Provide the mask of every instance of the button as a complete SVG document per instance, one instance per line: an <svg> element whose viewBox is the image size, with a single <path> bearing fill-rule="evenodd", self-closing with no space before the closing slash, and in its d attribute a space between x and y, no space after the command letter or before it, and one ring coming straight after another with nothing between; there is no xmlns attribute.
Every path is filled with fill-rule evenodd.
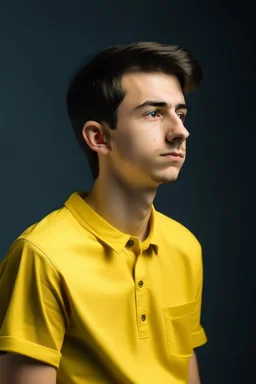
<svg viewBox="0 0 256 384"><path fill-rule="evenodd" d="M144 283L141 279L138 284L139 287L142 288L144 284Z"/></svg>
<svg viewBox="0 0 256 384"><path fill-rule="evenodd" d="M144 313L141 317L141 320L144 321L146 320L146 315Z"/></svg>
<svg viewBox="0 0 256 384"><path fill-rule="evenodd" d="M133 240L129 240L126 245L128 246L126 247L132 247L134 245L134 241Z"/></svg>

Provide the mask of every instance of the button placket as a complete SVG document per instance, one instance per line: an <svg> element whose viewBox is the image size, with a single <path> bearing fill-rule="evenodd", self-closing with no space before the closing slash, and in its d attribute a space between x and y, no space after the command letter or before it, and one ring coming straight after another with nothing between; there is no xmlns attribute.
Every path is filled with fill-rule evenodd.
<svg viewBox="0 0 256 384"><path fill-rule="evenodd" d="M148 301L146 285L145 273L145 269L146 261L144 257L140 257L136 264L135 269L135 280L136 288L135 290L136 298L137 320L138 330L140 338L145 338L149 337L148 326L148 307L147 303Z"/></svg>
<svg viewBox="0 0 256 384"><path fill-rule="evenodd" d="M135 246L135 242L134 240L130 238L126 243L125 246L127 252L132 259L133 263L136 261L136 256L135 252L136 248Z"/></svg>

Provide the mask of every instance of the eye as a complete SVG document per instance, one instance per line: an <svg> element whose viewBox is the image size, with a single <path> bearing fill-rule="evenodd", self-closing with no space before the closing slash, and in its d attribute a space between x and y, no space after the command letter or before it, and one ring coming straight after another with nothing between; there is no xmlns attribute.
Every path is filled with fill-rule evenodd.
<svg viewBox="0 0 256 384"><path fill-rule="evenodd" d="M183 113L177 113L177 114L182 121L184 122L186 117L187 116Z"/></svg>
<svg viewBox="0 0 256 384"><path fill-rule="evenodd" d="M159 114L157 110L153 110L153 111L148 112L144 115L146 116L150 116L149 117L155 118L159 116Z"/></svg>

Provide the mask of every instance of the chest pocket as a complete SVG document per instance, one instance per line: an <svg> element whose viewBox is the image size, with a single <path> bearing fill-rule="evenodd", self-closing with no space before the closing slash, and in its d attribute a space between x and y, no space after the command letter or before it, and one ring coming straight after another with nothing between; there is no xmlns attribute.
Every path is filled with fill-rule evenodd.
<svg viewBox="0 0 256 384"><path fill-rule="evenodd" d="M163 311L166 328L167 338L167 342L170 355L174 357L183 357L183 358L192 356L193 352L193 348L191 340L191 336L193 321L193 317L196 306L196 301L173 307L167 307L163 308Z"/></svg>

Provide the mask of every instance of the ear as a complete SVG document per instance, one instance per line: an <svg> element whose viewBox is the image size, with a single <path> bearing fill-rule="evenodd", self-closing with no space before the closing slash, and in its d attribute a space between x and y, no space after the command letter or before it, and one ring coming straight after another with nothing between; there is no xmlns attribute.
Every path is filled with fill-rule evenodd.
<svg viewBox="0 0 256 384"><path fill-rule="evenodd" d="M82 130L82 134L84 139L90 148L99 154L101 154L105 155L109 153L110 149L110 145L109 145L106 133L105 134L103 125L95 121L87 121L84 125Z"/></svg>

